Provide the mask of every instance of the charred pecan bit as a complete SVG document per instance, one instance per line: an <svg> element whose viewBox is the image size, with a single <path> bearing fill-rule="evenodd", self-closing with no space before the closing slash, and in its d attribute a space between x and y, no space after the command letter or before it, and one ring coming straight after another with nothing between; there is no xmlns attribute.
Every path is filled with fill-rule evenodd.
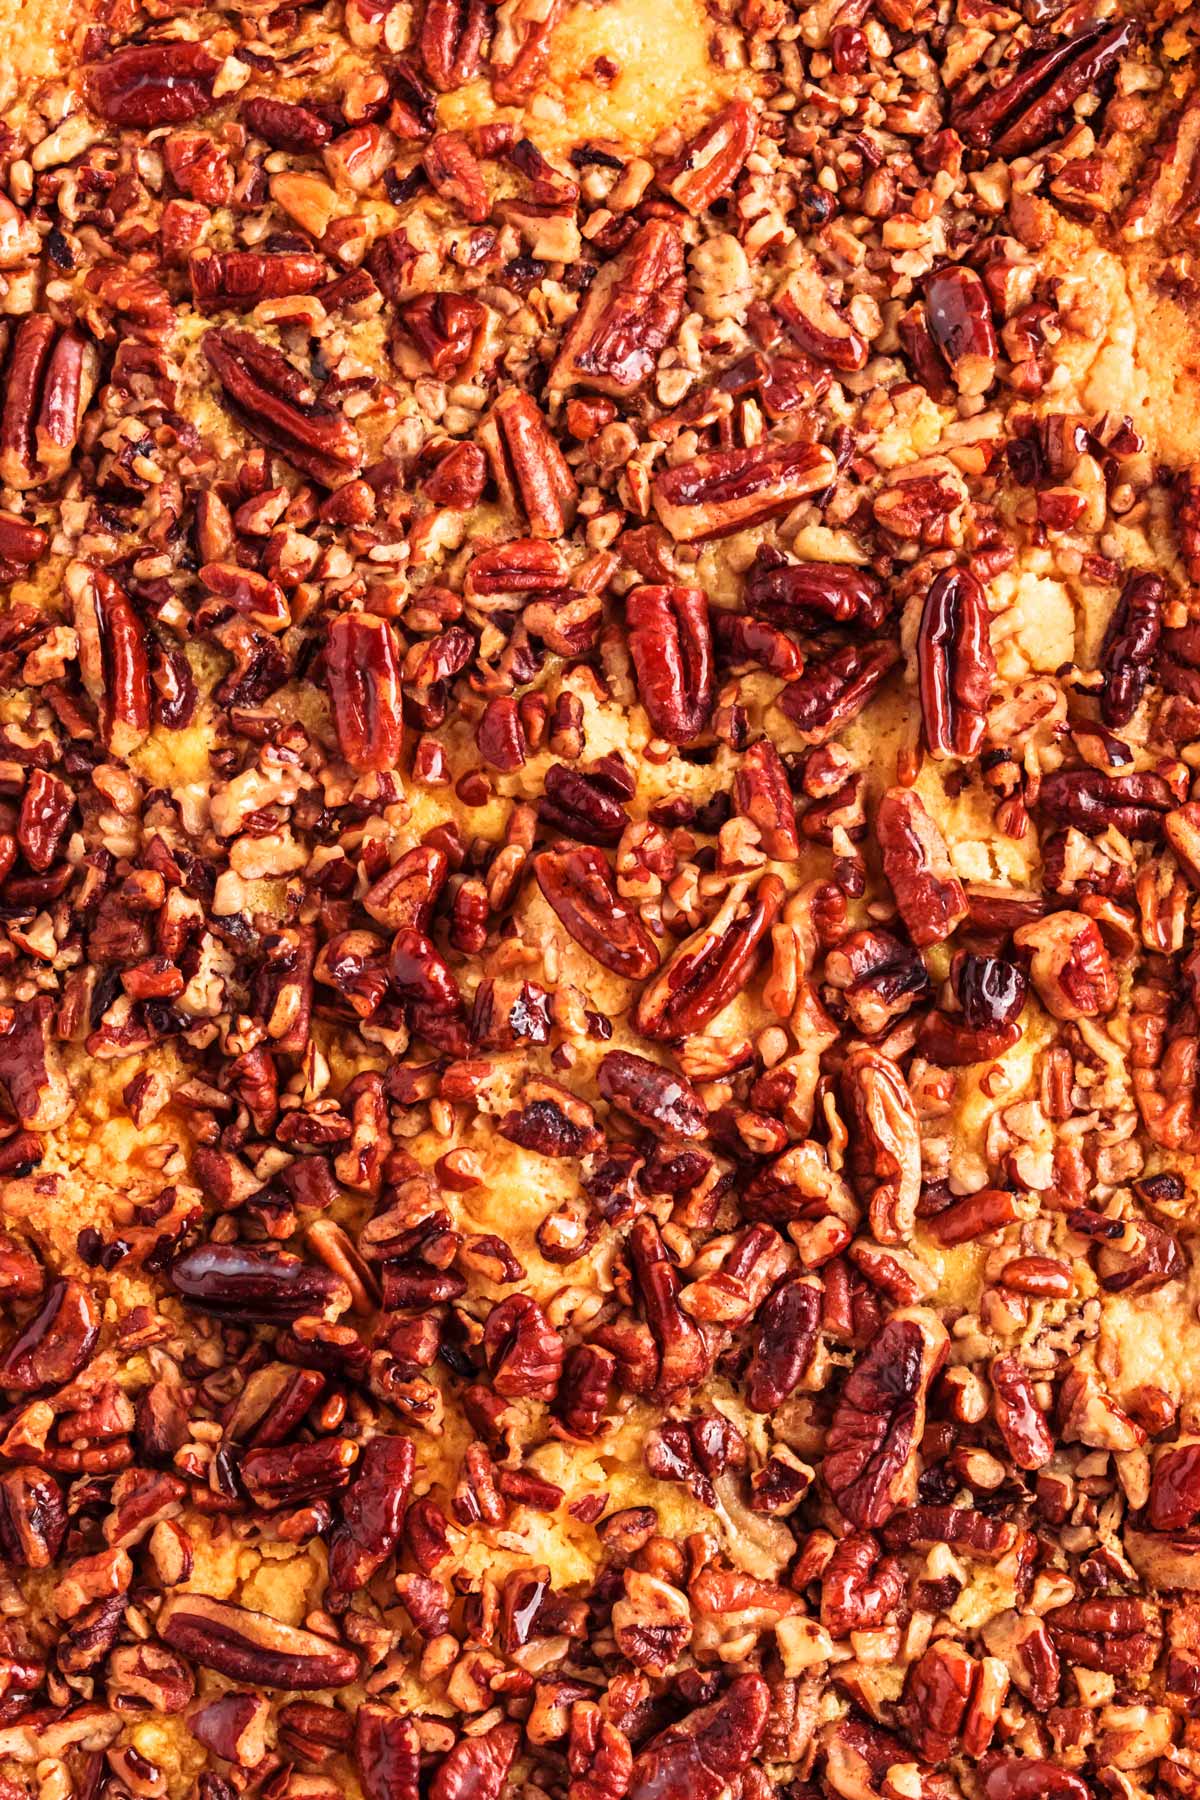
<svg viewBox="0 0 1200 1800"><path fill-rule="evenodd" d="M360 468L364 455L355 429L339 410L322 404L317 389L278 350L243 330L223 328L209 331L201 341L204 355L227 395L253 435L288 458L301 471L324 486L333 487Z"/></svg>
<svg viewBox="0 0 1200 1800"><path fill-rule="evenodd" d="M393 1553L400 1540L415 1467L415 1451L411 1440L401 1435L377 1435L365 1446L356 1476L341 1500L341 1521L329 1539L329 1604L332 1610L341 1611L354 1593L362 1589Z"/></svg>
<svg viewBox="0 0 1200 1800"><path fill-rule="evenodd" d="M920 1136L912 1099L901 1070L889 1057L865 1045L851 1051L843 1068L843 1086L848 1109L857 1129L852 1136L851 1158L856 1184L867 1198L872 1232L879 1243L902 1244L912 1239L921 1180Z"/></svg>
<svg viewBox="0 0 1200 1800"><path fill-rule="evenodd" d="M604 1098L637 1122L652 1130L656 1128L675 1137L694 1138L706 1135L708 1128L708 1113L700 1097L686 1079L660 1064L624 1051L612 1051L603 1056L597 1072L597 1085Z"/></svg>
<svg viewBox="0 0 1200 1800"><path fill-rule="evenodd" d="M889 601L881 583L868 572L848 565L813 562L788 563L760 551L746 581L745 602L748 610L781 626L816 625L824 618L839 624L857 624L870 633L878 630L888 613Z"/></svg>
<svg viewBox="0 0 1200 1800"><path fill-rule="evenodd" d="M329 630L325 660L334 721L342 754L354 769L365 770L393 769L398 765L403 738L400 657L393 630L385 619L366 613L346 613L336 618Z"/></svg>
<svg viewBox="0 0 1200 1800"><path fill-rule="evenodd" d="M751 893L748 881L735 882L714 919L682 944L665 968L645 987L635 1014L636 1027L645 1037L670 1042L699 1030L742 992L753 976L763 943L783 906L784 883L776 875L764 875Z"/></svg>
<svg viewBox="0 0 1200 1800"><path fill-rule="evenodd" d="M943 269L928 278L925 286L926 316L931 337L947 363L959 392L972 397L986 393L995 379L998 349L989 298L983 282L973 271L960 265Z"/></svg>
<svg viewBox="0 0 1200 1800"><path fill-rule="evenodd" d="M513 386L503 390L479 428L479 436L486 451L501 498L510 513L527 518L529 530L535 539L561 537L574 518L577 484L534 399Z"/></svg>
<svg viewBox="0 0 1200 1800"><path fill-rule="evenodd" d="M541 894L572 938L605 967L628 980L642 980L659 967L659 951L634 910L616 894L608 864L600 851L587 847L539 853L532 863Z"/></svg>
<svg viewBox="0 0 1200 1800"><path fill-rule="evenodd" d="M708 603L702 588L646 585L634 588L626 599L626 620L639 693L656 734L674 744L692 743L707 726L714 703L714 667Z"/></svg>
<svg viewBox="0 0 1200 1800"><path fill-rule="evenodd" d="M1161 777L1153 774L1110 775L1094 770L1058 771L1044 778L1039 797L1041 807L1055 823L1071 825L1086 833L1101 833L1108 824L1130 839L1155 840L1163 833L1165 815L1173 805L1170 787Z"/></svg>
<svg viewBox="0 0 1200 1800"><path fill-rule="evenodd" d="M163 42L122 48L91 70L87 80L87 96L92 109L108 122L125 127L151 128L186 121L205 111L211 102L213 83L220 61L202 44L191 42Z"/></svg>
<svg viewBox="0 0 1200 1800"><path fill-rule="evenodd" d="M884 872L896 900L897 907L914 944L920 949L947 938L968 913L966 894L952 867L944 840L917 795L911 789L891 788L881 797L876 816L876 831L883 855Z"/></svg>
<svg viewBox="0 0 1200 1800"><path fill-rule="evenodd" d="M837 1405L827 1439L823 1473L834 1503L849 1522L860 1529L876 1529L915 1497L917 1477L916 1449L924 1430L925 1398L930 1381L947 1352L947 1334L937 1315L921 1307L895 1312L851 1372Z"/></svg>
<svg viewBox="0 0 1200 1800"><path fill-rule="evenodd" d="M899 646L891 640L870 640L864 643L847 645L824 658L811 660L798 679L785 685L777 702L806 744L823 745L863 711L877 689L900 660Z"/></svg>
<svg viewBox="0 0 1200 1800"><path fill-rule="evenodd" d="M678 156L660 168L657 177L658 184L680 205L693 215L705 211L730 188L754 147L758 129L757 113L746 101L736 101L726 107L686 144Z"/></svg>
<svg viewBox="0 0 1200 1800"><path fill-rule="evenodd" d="M199 1664L235 1681L272 1689L299 1690L341 1687L356 1679L359 1671L358 1659L350 1650L311 1631L289 1626L261 1613L199 1594L169 1596L157 1619L158 1634L165 1643Z"/></svg>
<svg viewBox="0 0 1200 1800"><path fill-rule="evenodd" d="M585 295L550 372L547 389L553 393L578 385L619 397L636 390L653 372L659 354L672 340L682 314L686 288L682 241L676 227L665 221L652 219L641 226L618 256L603 265Z"/></svg>
<svg viewBox="0 0 1200 1800"><path fill-rule="evenodd" d="M821 1313L821 1291L816 1282L803 1278L783 1283L767 1300L756 1320L751 1358L746 1370L747 1402L754 1411L767 1413L775 1411L799 1386L814 1356Z"/></svg>
<svg viewBox="0 0 1200 1800"><path fill-rule="evenodd" d="M690 542L746 529L791 508L803 498L830 485L836 474L836 460L824 445L797 443L711 451L653 475L650 495L660 522L677 542Z"/></svg>
<svg viewBox="0 0 1200 1800"><path fill-rule="evenodd" d="M1100 693L1100 714L1105 724L1117 730L1130 723L1147 685L1160 642L1165 585L1159 576L1138 572L1126 581L1105 635L1100 658L1106 679Z"/></svg>
<svg viewBox="0 0 1200 1800"><path fill-rule="evenodd" d="M80 666L84 684L99 711L105 744L118 757L125 757L147 736L151 721L150 683L145 631L125 593L107 571L79 562L68 564L64 586L73 604L75 628L79 637Z"/></svg>
<svg viewBox="0 0 1200 1800"><path fill-rule="evenodd" d="M968 142L1007 159L1037 150L1052 137L1075 101L1098 86L1136 41L1138 27L1132 21L1109 26L1099 21L1046 51L1025 58L1008 81L951 109L952 124Z"/></svg>
<svg viewBox="0 0 1200 1800"><path fill-rule="evenodd" d="M695 1711L651 1739L635 1760L628 1800L716 1800L751 1763L765 1734L771 1707L771 1695L765 1679L755 1673L736 1676L718 1700Z"/></svg>
<svg viewBox="0 0 1200 1800"><path fill-rule="evenodd" d="M918 631L917 656L920 703L926 744L933 757L974 757L982 743L996 664L990 641L990 616L985 592L974 576L965 570L950 570L936 576L927 593Z"/></svg>

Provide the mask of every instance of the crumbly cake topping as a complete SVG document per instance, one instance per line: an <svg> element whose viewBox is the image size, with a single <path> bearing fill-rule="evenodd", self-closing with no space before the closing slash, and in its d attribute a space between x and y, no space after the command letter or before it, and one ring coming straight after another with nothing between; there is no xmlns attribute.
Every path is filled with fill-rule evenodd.
<svg viewBox="0 0 1200 1800"><path fill-rule="evenodd" d="M0 1669L2 1800L767 1800L1075 1800L1200 1795L1200 1348L1197 896L1200 868L1200 430L1198 17L1183 9L979 0L654 0L338 0L297 6L5 3L0 231L0 1174Z"/></svg>

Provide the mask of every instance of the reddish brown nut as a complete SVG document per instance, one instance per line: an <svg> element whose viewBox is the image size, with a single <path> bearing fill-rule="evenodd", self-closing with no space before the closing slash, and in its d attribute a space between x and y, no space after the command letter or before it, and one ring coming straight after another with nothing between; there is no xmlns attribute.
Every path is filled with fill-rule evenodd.
<svg viewBox="0 0 1200 1800"><path fill-rule="evenodd" d="M514 386L502 390L478 431L503 503L511 514L525 518L534 539L562 537L574 518L578 484L534 399Z"/></svg>
<svg viewBox="0 0 1200 1800"><path fill-rule="evenodd" d="M1115 24L1098 21L1056 42L1051 49L1026 56L1007 81L954 104L950 122L970 144L993 151L998 157L1011 158L1033 152L1050 139L1074 102L1101 83L1136 41L1139 28L1134 20Z"/></svg>
<svg viewBox="0 0 1200 1800"><path fill-rule="evenodd" d="M1100 660L1106 679L1100 693L1100 715L1107 726L1117 729L1129 724L1140 702L1151 673L1162 635L1162 607L1167 592L1160 576L1146 572L1133 573L1124 584L1101 647Z"/></svg>
<svg viewBox="0 0 1200 1800"><path fill-rule="evenodd" d="M970 571L959 569L937 574L928 591L919 624L917 650L919 693L926 746L933 757L974 757L982 742L996 664L990 641L990 618L985 591Z"/></svg>
<svg viewBox="0 0 1200 1800"><path fill-rule="evenodd" d="M1182 1531L1192 1526L1200 1515L1200 1440L1169 1444L1160 1450L1154 1462L1148 1511L1148 1522L1154 1530L1163 1532Z"/></svg>
<svg viewBox="0 0 1200 1800"><path fill-rule="evenodd" d="M864 368L869 354L866 340L831 300L823 274L814 259L806 258L789 276L772 303L792 336L806 354L841 371L853 372Z"/></svg>
<svg viewBox="0 0 1200 1800"><path fill-rule="evenodd" d="M828 742L849 722L859 716L889 673L900 661L900 650L892 640L882 639L847 645L823 658L811 660L797 679L786 684L777 703L804 743L817 746Z"/></svg>
<svg viewBox="0 0 1200 1800"><path fill-rule="evenodd" d="M942 1244L950 1246L971 1241L1016 1220L1019 1215L1018 1198L1015 1193L999 1189L983 1189L952 1203L928 1222L929 1231Z"/></svg>
<svg viewBox="0 0 1200 1800"><path fill-rule="evenodd" d="M876 833L882 850L884 872L896 900L897 907L914 944L920 949L945 939L967 915L968 907L964 888L954 872L944 840L914 790L894 786L881 797L876 816Z"/></svg>
<svg viewBox="0 0 1200 1800"><path fill-rule="evenodd" d="M921 1184L920 1134L913 1103L902 1072L892 1059L868 1046L858 1046L848 1054L843 1071L843 1088L848 1112L855 1125L851 1143L851 1164L857 1188L867 1201L872 1233L881 1244L904 1244L912 1239Z"/></svg>
<svg viewBox="0 0 1200 1800"><path fill-rule="evenodd" d="M502 1722L481 1735L463 1738L447 1755L436 1772L429 1790L430 1800L497 1800L521 1742L521 1727L515 1724Z"/></svg>
<svg viewBox="0 0 1200 1800"><path fill-rule="evenodd" d="M764 737L749 746L743 756L734 781L734 798L738 812L756 826L764 855L774 860L792 862L800 857L800 843L796 820L796 806L782 761L770 740Z"/></svg>
<svg viewBox="0 0 1200 1800"><path fill-rule="evenodd" d="M682 313L686 288L682 240L676 227L665 220L652 219L643 224L616 257L602 264L561 344L548 379L548 390L554 394L578 385L619 397L637 390L653 372L660 352L672 341Z"/></svg>
<svg viewBox="0 0 1200 1800"><path fill-rule="evenodd" d="M694 215L701 213L729 190L755 145L758 128L758 115L747 101L735 101L726 107L686 143L678 155L659 169L657 183L680 205Z"/></svg>
<svg viewBox="0 0 1200 1800"><path fill-rule="evenodd" d="M416 1722L384 1705L366 1704L357 1708L354 1721L354 1753L365 1800L418 1800L421 1742Z"/></svg>
<svg viewBox="0 0 1200 1800"><path fill-rule="evenodd" d="M755 1412L772 1413L797 1390L813 1359L821 1316L821 1289L813 1279L802 1277L779 1285L763 1305L755 1323L751 1356L745 1375L747 1402Z"/></svg>
<svg viewBox="0 0 1200 1800"><path fill-rule="evenodd" d="M783 906L784 886L778 875L762 875L751 895L748 881L736 882L713 920L684 942L663 970L644 989L635 1014L636 1027L645 1037L670 1042L699 1030L742 992L754 974L763 943Z"/></svg>
<svg viewBox="0 0 1200 1800"><path fill-rule="evenodd" d="M630 1258L642 1305L658 1354L653 1383L654 1393L661 1399L672 1399L696 1386L710 1370L711 1358L703 1333L679 1303L680 1281L657 1226L648 1216L635 1220L627 1239Z"/></svg>
<svg viewBox="0 0 1200 1800"><path fill-rule="evenodd" d="M1013 1758L990 1761L983 1779L983 1800L1089 1800L1090 1791L1084 1780L1055 1763L1037 1758Z"/></svg>
<svg viewBox="0 0 1200 1800"><path fill-rule="evenodd" d="M1014 1352L993 1358L989 1372L992 1389L993 1415L1010 1457L1017 1467L1031 1471L1045 1466L1054 1454L1054 1441L1034 1395L1030 1378Z"/></svg>
<svg viewBox="0 0 1200 1800"><path fill-rule="evenodd" d="M290 1253L237 1244L208 1243L182 1252L171 1264L168 1276L174 1288L192 1305L220 1317L279 1324L310 1314L332 1317L349 1305L352 1297L346 1283L327 1269L309 1265Z"/></svg>
<svg viewBox="0 0 1200 1800"><path fill-rule="evenodd" d="M351 1650L313 1632L289 1626L261 1613L200 1594L170 1595L157 1618L159 1638L195 1662L239 1682L274 1689L299 1690L341 1687L357 1679L359 1662Z"/></svg>
<svg viewBox="0 0 1200 1800"><path fill-rule="evenodd" d="M633 588L626 600L628 639L640 696L656 735L676 745L690 744L703 732L711 716L715 697L715 679L708 602L702 588L646 585Z"/></svg>
<svg viewBox="0 0 1200 1800"><path fill-rule="evenodd" d="M301 154L321 149L330 139L334 132L328 121L315 112L299 103L284 101L264 96L254 96L241 101L239 109L241 118L251 132L264 139L274 148Z"/></svg>
<svg viewBox="0 0 1200 1800"><path fill-rule="evenodd" d="M465 378L477 370L484 348L491 314L487 306L472 296L445 292L415 296L397 308L400 320L439 379Z"/></svg>
<svg viewBox="0 0 1200 1800"><path fill-rule="evenodd" d="M400 1541L415 1468L415 1452L411 1440L401 1435L380 1434L370 1439L363 1452L357 1474L341 1501L341 1520L329 1539L329 1605L333 1611L341 1611L355 1592L360 1590L387 1561Z"/></svg>
<svg viewBox="0 0 1200 1800"><path fill-rule="evenodd" d="M534 873L542 895L572 938L605 967L628 980L642 980L659 967L659 951L635 911L616 894L608 864L599 850L585 846L539 853L533 860Z"/></svg>
<svg viewBox="0 0 1200 1800"><path fill-rule="evenodd" d="M73 603L75 628L79 636L81 672L85 687L98 708L106 746L118 757L127 757L148 734L151 720L150 684L145 631L125 593L107 571L75 561L67 566L65 588Z"/></svg>
<svg viewBox="0 0 1200 1800"><path fill-rule="evenodd" d="M477 75L481 66L482 48L489 25L489 12L484 0L426 0L418 41L421 59L430 81L441 92L449 92L465 85Z"/></svg>
<svg viewBox="0 0 1200 1800"><path fill-rule="evenodd" d="M563 1366L564 1348L562 1337L550 1325L538 1303L528 1295L516 1293L492 1308L484 1330L484 1351L493 1387L507 1399L530 1398L551 1402L555 1398Z"/></svg>
<svg viewBox="0 0 1200 1800"><path fill-rule="evenodd" d="M274 347L241 329L222 328L209 331L202 340L203 353L225 392L253 435L288 458L297 468L323 486L333 487L360 469L364 453L356 431L340 410L322 403L317 388Z"/></svg>
<svg viewBox="0 0 1200 1800"><path fill-rule="evenodd" d="M900 1712L903 1725L920 1758L935 1763L945 1762L956 1748L980 1666L961 1646L948 1639L939 1639L908 1670Z"/></svg>
<svg viewBox="0 0 1200 1800"><path fill-rule="evenodd" d="M204 250L193 254L189 261L189 274L197 305L204 311L248 309L262 300L311 293L326 278L326 264L320 256L307 252L266 253L246 251L217 252Z"/></svg>
<svg viewBox="0 0 1200 1800"><path fill-rule="evenodd" d="M442 131L435 134L423 151L422 162L431 185L444 201L453 206L471 223L482 224L491 212L491 200L480 163L463 133L455 131Z"/></svg>
<svg viewBox="0 0 1200 1800"><path fill-rule="evenodd" d="M1045 1007L1056 1019L1069 1020L1092 1017L1112 1011L1119 993L1117 976L1097 924L1082 913L1062 911L1021 927L1014 935L1015 944L1032 952L1030 976Z"/></svg>
<svg viewBox="0 0 1200 1800"><path fill-rule="evenodd" d="M691 542L743 530L790 509L803 498L830 485L836 476L836 459L823 445L797 443L710 451L653 475L651 486L652 504L663 526L677 542Z"/></svg>
<svg viewBox="0 0 1200 1800"><path fill-rule="evenodd" d="M100 1317L95 1295L78 1280L60 1279L51 1284L38 1311L0 1354L0 1388L24 1392L59 1386L72 1379L87 1362L98 1340Z"/></svg>
<svg viewBox="0 0 1200 1800"><path fill-rule="evenodd" d="M181 41L163 42L121 48L89 72L85 89L92 109L109 122L123 127L153 128L189 120L208 108L219 61L202 43Z"/></svg>
<svg viewBox="0 0 1200 1800"><path fill-rule="evenodd" d="M1108 824L1132 840L1154 841L1163 834L1165 817L1174 804L1171 789L1161 776L1148 772L1125 775L1110 775L1092 769L1073 771L1056 771L1043 779L1038 801L1045 814L1057 824L1074 826L1082 832L1099 835Z"/></svg>
<svg viewBox="0 0 1200 1800"><path fill-rule="evenodd" d="M772 1705L770 1689L761 1675L751 1673L736 1676L717 1700L691 1713L652 1738L639 1753L633 1768L627 1800L717 1800L751 1764L765 1735Z"/></svg>
<svg viewBox="0 0 1200 1800"><path fill-rule="evenodd" d="M745 604L750 611L783 627L812 626L827 618L837 624L853 624L868 632L878 631L889 611L889 600L881 583L869 572L849 565L814 562L788 563L760 550L745 585Z"/></svg>
<svg viewBox="0 0 1200 1800"><path fill-rule="evenodd" d="M38 1466L28 1466L7 1470L0 1478L0 1547L11 1564L35 1570L48 1569L60 1554L66 1536L67 1516L62 1494L54 1478Z"/></svg>
<svg viewBox="0 0 1200 1800"><path fill-rule="evenodd" d="M22 800L16 828L17 842L26 861L35 870L43 873L51 867L59 852L74 806L74 796L67 782L36 768L31 771Z"/></svg>
<svg viewBox="0 0 1200 1800"><path fill-rule="evenodd" d="M1072 1664L1088 1669L1131 1678L1147 1675L1154 1666L1161 1643L1161 1615L1151 1603L1137 1598L1097 1598L1071 1602L1055 1608L1046 1615L1046 1624L1059 1654Z"/></svg>
<svg viewBox="0 0 1200 1800"><path fill-rule="evenodd" d="M905 1593L906 1581L904 1567L897 1558L883 1555L877 1539L870 1532L850 1533L838 1543L821 1578L820 1618L822 1623L834 1638L845 1637L850 1631L872 1629L884 1624L898 1607Z"/></svg>
<svg viewBox="0 0 1200 1800"><path fill-rule="evenodd" d="M995 380L998 351L988 292L979 276L961 264L941 269L929 277L925 285L926 317L932 339L945 359L959 392L970 397L985 394Z"/></svg>
<svg viewBox="0 0 1200 1800"><path fill-rule="evenodd" d="M597 1084L600 1094L619 1110L648 1129L663 1131L674 1137L695 1138L707 1135L709 1127L708 1113L700 1097L686 1079L669 1068L629 1052L611 1050L602 1058L597 1073Z"/></svg>
<svg viewBox="0 0 1200 1800"><path fill-rule="evenodd" d="M827 1439L823 1473L833 1501L847 1521L863 1530L881 1526L915 1497L917 1477L916 1450L924 1430L926 1392L948 1348L947 1332L936 1314L921 1307L896 1311L851 1372L837 1404Z"/></svg>
<svg viewBox="0 0 1200 1800"><path fill-rule="evenodd" d="M403 740L403 725L399 653L394 634L386 619L363 613L340 614L330 626L326 652L326 669L334 721L342 755L357 770L394 769L398 763Z"/></svg>

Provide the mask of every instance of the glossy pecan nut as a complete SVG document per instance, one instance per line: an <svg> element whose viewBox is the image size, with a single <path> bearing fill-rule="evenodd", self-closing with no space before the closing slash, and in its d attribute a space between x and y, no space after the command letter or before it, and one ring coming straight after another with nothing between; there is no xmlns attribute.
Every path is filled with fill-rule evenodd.
<svg viewBox="0 0 1200 1800"><path fill-rule="evenodd" d="M956 569L937 574L927 593L918 629L917 654L919 695L926 746L933 757L972 757L978 752L986 728L986 713L995 676L995 661L990 639L990 615L984 588L968 570Z"/></svg>
<svg viewBox="0 0 1200 1800"><path fill-rule="evenodd" d="M888 789L879 802L875 822L876 834L882 851L884 873L895 898L898 910L913 943L920 949L947 938L967 915L968 905L963 887L954 871L944 839L914 790L897 787Z"/></svg>
<svg viewBox="0 0 1200 1800"><path fill-rule="evenodd" d="M745 604L750 611L783 627L816 626L824 618L839 624L860 625L865 632L877 632L889 612L889 600L880 581L868 571L850 565L814 562L788 562L759 550L745 586Z"/></svg>
<svg viewBox="0 0 1200 1800"><path fill-rule="evenodd" d="M71 562L65 571L64 586L73 606L73 623L79 639L80 670L86 691L98 709L103 740L114 756L126 756L147 737L151 724L151 688L145 628L124 591L107 570L80 562Z"/></svg>
<svg viewBox="0 0 1200 1800"><path fill-rule="evenodd" d="M205 45L196 42L166 41L121 48L88 71L86 94L92 109L108 122L124 127L152 128L186 121L208 109L219 61Z"/></svg>
<svg viewBox="0 0 1200 1800"><path fill-rule="evenodd" d="M851 1158L856 1186L867 1201L872 1232L880 1244L904 1244L912 1239L921 1184L920 1136L912 1098L899 1066L883 1053L865 1045L852 1049L844 1063L842 1084L848 1111L856 1127L852 1140Z"/></svg>
<svg viewBox="0 0 1200 1800"><path fill-rule="evenodd" d="M796 819L796 805L782 760L769 739L763 737L749 746L743 756L734 781L734 797L738 812L756 827L763 852L773 860L792 862L800 858L800 842Z"/></svg>
<svg viewBox="0 0 1200 1800"><path fill-rule="evenodd" d="M659 967L660 952L635 910L617 894L607 861L599 850L583 846L571 849L542 851L533 860L533 870L541 893L571 937L605 967L628 980L643 980Z"/></svg>
<svg viewBox="0 0 1200 1800"><path fill-rule="evenodd" d="M777 699L781 710L793 723L802 741L811 745L825 744L863 711L879 687L900 661L900 648L891 639L876 639L844 646L826 656L810 660L799 677L785 686Z"/></svg>
<svg viewBox="0 0 1200 1800"><path fill-rule="evenodd" d="M924 1430L926 1393L949 1345L945 1329L935 1313L920 1307L896 1311L852 1370L836 1407L826 1443L824 1477L835 1505L849 1523L863 1530L881 1526L916 1496L917 1448Z"/></svg>
<svg viewBox="0 0 1200 1800"><path fill-rule="evenodd" d="M1061 126L1074 101L1097 88L1111 74L1136 41L1139 29L1135 21L1110 24L1098 20L1046 50L1025 57L1008 80L951 108L952 124L968 142L1006 158L1030 153L1045 144Z"/></svg>
<svg viewBox="0 0 1200 1800"><path fill-rule="evenodd" d="M314 253L294 251L285 252L225 251L202 250L193 254L189 260L189 277L197 303L203 311L246 310L263 300L313 292L326 279L327 269L324 259Z"/></svg>
<svg viewBox="0 0 1200 1800"><path fill-rule="evenodd" d="M398 649L392 628L385 619L366 613L339 614L329 629L325 659L331 706L341 752L354 769L364 770L396 768L403 741L402 688Z"/></svg>
<svg viewBox="0 0 1200 1800"><path fill-rule="evenodd" d="M680 205L694 215L704 211L729 190L754 148L758 131L758 115L747 101L734 101L724 108L705 126L690 138L678 155L659 168L656 182Z"/></svg>
<svg viewBox="0 0 1200 1800"><path fill-rule="evenodd" d="M534 398L512 386L501 391L478 431L503 503L511 514L525 519L534 539L561 537L574 519L578 485Z"/></svg>
<svg viewBox="0 0 1200 1800"><path fill-rule="evenodd" d="M302 375L282 353L248 332L230 327L211 330L202 339L203 353L230 401L253 435L288 458L300 470L324 486L333 487L361 468L364 453L355 429L339 410L322 403L317 386Z"/></svg>
<svg viewBox="0 0 1200 1800"><path fill-rule="evenodd" d="M837 472L833 454L822 445L798 443L704 452L691 460L656 473L651 482L651 499L660 522L677 542L692 542L745 529L786 511L806 497L831 485Z"/></svg>
<svg viewBox="0 0 1200 1800"><path fill-rule="evenodd" d="M1129 577L1123 587L1101 647L1100 660L1106 678L1100 693L1101 718L1108 727L1118 729L1130 723L1144 693L1152 671L1162 634L1162 610L1166 592L1161 576L1142 571Z"/></svg>
<svg viewBox="0 0 1200 1800"><path fill-rule="evenodd" d="M96 390L101 369L98 349L73 329L59 331L48 314L34 313L23 321L17 332L7 370L3 403L0 409L0 476L8 486L24 491L55 479L67 470L77 445L82 421Z"/></svg>
<svg viewBox="0 0 1200 1800"><path fill-rule="evenodd" d="M689 744L699 737L709 722L715 699L715 675L708 603L703 590L697 587L645 585L632 589L625 602L628 639L640 696L656 735L674 744Z"/></svg>
<svg viewBox="0 0 1200 1800"><path fill-rule="evenodd" d="M698 1031L737 997L753 977L764 943L782 907L785 886L777 875L762 875L752 892L747 881L736 882L712 922L688 938L658 975L644 989L635 1014L636 1029L645 1037L671 1042Z"/></svg>
<svg viewBox="0 0 1200 1800"><path fill-rule="evenodd" d="M618 397L634 392L653 372L660 352L672 341L682 315L686 289L682 239L676 227L665 220L651 219L642 225L616 257L603 264L585 295L548 376L547 390L553 394L578 385Z"/></svg>
<svg viewBox="0 0 1200 1800"><path fill-rule="evenodd" d="M995 380L999 352L989 296L979 275L960 264L942 269L929 277L925 285L925 314L932 341L946 361L959 393L969 396L986 394Z"/></svg>
<svg viewBox="0 0 1200 1800"><path fill-rule="evenodd" d="M806 354L843 372L855 372L865 367L869 352L868 342L832 300L824 277L815 260L805 257L789 275L771 303L795 342Z"/></svg>
<svg viewBox="0 0 1200 1800"><path fill-rule="evenodd" d="M182 1594L169 1597L157 1618L157 1632L162 1641L201 1665L233 1680L257 1686L291 1691L343 1687L355 1679L359 1671L358 1658L348 1648L310 1631L289 1626L259 1612L200 1594Z"/></svg>

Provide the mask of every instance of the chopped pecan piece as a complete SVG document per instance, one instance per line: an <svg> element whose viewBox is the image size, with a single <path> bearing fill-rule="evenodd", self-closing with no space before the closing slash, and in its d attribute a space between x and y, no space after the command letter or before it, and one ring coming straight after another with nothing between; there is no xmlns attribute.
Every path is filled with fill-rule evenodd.
<svg viewBox="0 0 1200 1800"><path fill-rule="evenodd" d="M634 391L652 374L659 354L672 340L682 315L686 288L682 241L676 227L664 220L652 219L643 224L617 256L603 265L587 291L550 372L547 385L552 394L578 385L619 397Z"/></svg>
<svg viewBox="0 0 1200 1800"><path fill-rule="evenodd" d="M677 542L691 542L746 529L787 510L806 497L830 485L837 471L832 453L822 445L798 443L706 452L689 461L656 473L651 482L651 500L663 526Z"/></svg>

